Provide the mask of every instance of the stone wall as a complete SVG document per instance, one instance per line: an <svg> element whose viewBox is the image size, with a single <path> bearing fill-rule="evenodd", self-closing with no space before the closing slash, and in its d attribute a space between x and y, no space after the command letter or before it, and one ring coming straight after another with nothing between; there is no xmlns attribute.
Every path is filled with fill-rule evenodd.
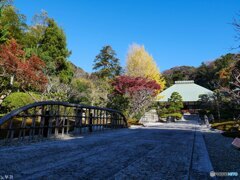
<svg viewBox="0 0 240 180"><path fill-rule="evenodd" d="M142 123L149 123L152 122L150 123L157 122L158 122L159 118L158 120L158 116L157 113L155 109L153 109L145 113L143 117L141 118L139 122Z"/></svg>

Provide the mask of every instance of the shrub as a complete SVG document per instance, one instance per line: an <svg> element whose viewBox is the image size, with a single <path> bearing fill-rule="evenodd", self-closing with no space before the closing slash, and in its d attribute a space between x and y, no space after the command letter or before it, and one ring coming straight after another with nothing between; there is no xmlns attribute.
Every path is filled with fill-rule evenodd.
<svg viewBox="0 0 240 180"><path fill-rule="evenodd" d="M26 93L20 92L16 92L9 95L9 96L5 98L2 104L2 106L5 111L5 112L9 112L13 110L26 105L34 102L33 98L28 94ZM40 96L36 94L34 94L32 93L33 96L37 98Z"/></svg>
<svg viewBox="0 0 240 180"><path fill-rule="evenodd" d="M240 127L240 122L234 121L227 121L225 122L217 123L213 123L211 126L212 128L224 131L231 131L231 129L237 126L238 127Z"/></svg>
<svg viewBox="0 0 240 180"><path fill-rule="evenodd" d="M223 125L232 125L236 123L235 121L229 121L231 120L227 121L226 121L218 123L214 123L210 126L212 127L215 127Z"/></svg>
<svg viewBox="0 0 240 180"><path fill-rule="evenodd" d="M162 118L173 117L179 120L180 119L182 118L182 114L180 113L168 113L170 114L165 114L160 117Z"/></svg>
<svg viewBox="0 0 240 180"><path fill-rule="evenodd" d="M135 118L130 118L128 119L127 120L128 126L133 125L143 125L143 124L138 122L140 121Z"/></svg>

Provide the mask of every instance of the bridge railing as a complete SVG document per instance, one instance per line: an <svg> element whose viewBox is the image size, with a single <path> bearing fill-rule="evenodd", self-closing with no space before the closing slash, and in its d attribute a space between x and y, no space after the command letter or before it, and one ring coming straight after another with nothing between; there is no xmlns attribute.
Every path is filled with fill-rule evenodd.
<svg viewBox="0 0 240 180"><path fill-rule="evenodd" d="M112 109L89 106L76 104L72 104L65 102L47 101L42 102L38 102L22 107L11 112L0 119L0 144L2 144L27 140L32 141L46 138L59 137L70 134L71 135L76 135L89 132L100 131L110 129L123 128L127 127L126 119L122 113L118 111Z"/></svg>

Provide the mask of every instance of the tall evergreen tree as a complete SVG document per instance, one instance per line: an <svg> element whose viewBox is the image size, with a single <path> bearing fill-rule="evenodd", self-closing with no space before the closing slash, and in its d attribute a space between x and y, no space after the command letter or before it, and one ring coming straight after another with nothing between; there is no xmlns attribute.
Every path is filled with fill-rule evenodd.
<svg viewBox="0 0 240 180"><path fill-rule="evenodd" d="M66 37L63 31L56 23L53 19L48 19L48 24L42 39L39 46L41 53L41 57L45 62L47 65L48 69L48 74L53 75L60 75L60 79L65 82L69 81L73 75L69 62L68 63L67 58L71 53L67 48Z"/></svg>
<svg viewBox="0 0 240 180"><path fill-rule="evenodd" d="M99 77L102 78L110 78L110 79L121 74L121 71L122 69L119 63L119 59L117 57L116 59L116 54L114 50L113 50L111 46L107 45L108 46L104 46L100 52L96 57L94 61L93 70L95 70L95 74Z"/></svg>

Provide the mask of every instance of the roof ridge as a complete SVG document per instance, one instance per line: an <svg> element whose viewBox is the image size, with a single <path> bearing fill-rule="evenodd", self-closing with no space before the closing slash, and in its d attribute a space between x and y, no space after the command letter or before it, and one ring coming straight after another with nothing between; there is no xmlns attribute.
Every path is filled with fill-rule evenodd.
<svg viewBox="0 0 240 180"><path fill-rule="evenodd" d="M175 81L175 84L193 84L194 82L194 80L186 80L182 81Z"/></svg>

